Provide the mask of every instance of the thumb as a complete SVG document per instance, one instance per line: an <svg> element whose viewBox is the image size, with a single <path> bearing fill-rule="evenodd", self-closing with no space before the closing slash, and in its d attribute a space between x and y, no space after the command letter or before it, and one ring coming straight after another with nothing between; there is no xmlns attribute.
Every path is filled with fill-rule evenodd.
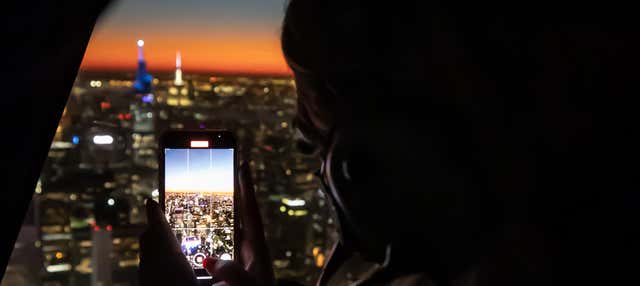
<svg viewBox="0 0 640 286"><path fill-rule="evenodd" d="M147 199L145 204L146 210L147 221L150 228L151 227L161 225L166 222L163 213L159 204L152 199Z"/></svg>

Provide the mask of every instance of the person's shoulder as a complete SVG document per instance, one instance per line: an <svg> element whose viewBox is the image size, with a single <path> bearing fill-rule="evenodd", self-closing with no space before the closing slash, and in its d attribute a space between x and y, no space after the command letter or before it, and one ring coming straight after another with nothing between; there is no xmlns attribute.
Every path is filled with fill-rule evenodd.
<svg viewBox="0 0 640 286"><path fill-rule="evenodd" d="M401 286L399 285L408 286L436 286L433 282L426 274L422 273L416 273L418 274L413 274L401 276L395 278L388 283L383 285L392 286Z"/></svg>
<svg viewBox="0 0 640 286"><path fill-rule="evenodd" d="M439 285L432 280L428 274L424 273L415 273L413 274L409 274L397 276L385 281L378 281L377 283L375 278L362 284L362 286L431 286L435 286ZM477 286L476 275L476 271L470 271L453 280L449 285L456 286Z"/></svg>

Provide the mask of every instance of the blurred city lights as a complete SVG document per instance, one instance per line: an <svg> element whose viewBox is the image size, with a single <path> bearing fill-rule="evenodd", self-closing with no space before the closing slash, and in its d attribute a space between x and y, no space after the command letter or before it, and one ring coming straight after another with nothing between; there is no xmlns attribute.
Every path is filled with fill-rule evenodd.
<svg viewBox="0 0 640 286"><path fill-rule="evenodd" d="M67 263L65 264L60 264L50 265L46 267L47 272L60 272L67 271L71 270L71 265Z"/></svg>
<svg viewBox="0 0 640 286"><path fill-rule="evenodd" d="M123 187L125 194L98 196L94 190L87 188L90 192L66 194L64 202L74 208L91 200L103 203L100 216L79 219L76 225L82 225L83 230L109 235L116 223L110 215L116 214L130 224L142 223L139 206L123 207L129 203L127 196L140 196L158 201L159 190L153 187L153 180L129 171L130 162L157 169L155 153L157 146L157 137L146 133L167 126L171 128L180 129L187 127L204 129L218 125L217 121L224 119L225 112L246 116L241 112L256 110L268 110L269 122L249 121L240 134L245 137L255 131L257 136L251 150L266 151L273 154L255 156L250 164L258 174L265 174L266 170L278 169L288 176L286 180L296 184L295 190L301 189L310 193L270 196L266 202L278 218L267 217L267 219L284 219L293 223L315 224L310 235L301 236L284 233L278 239L292 239L292 245L287 241L287 249L280 249L278 255L286 255L287 259L273 262L284 269L304 262L304 276L317 270L315 265L323 265L326 259L321 252L332 240L326 241L324 226L320 226L319 222L325 222L328 215L314 207L324 205L324 199L316 203L314 196L307 196L317 190L313 164L302 156L282 164L270 158L287 150L279 145L278 141L264 140L287 138L296 130L291 128L290 117L294 112L295 91L289 88L293 81L280 79L226 78L211 77L205 84L196 77L189 77L189 82L182 85L165 78L153 78L153 95L149 89L132 95L133 79L116 79L86 80L79 82L76 94L90 99L78 106L70 107L70 114L81 114L86 110L92 111L90 119L119 120L113 124L122 128L128 135L122 135L118 132L89 125L90 130L78 129L75 116L70 118L72 124L60 123L54 145L63 149L48 154L53 158L53 154L80 152L92 152L97 149L121 151L116 146L132 146L119 154L97 152L104 156L97 163L89 156L71 156L60 169L65 172L69 169L74 170L79 166L92 166L102 163L102 159L108 160L107 168L113 170L115 177L101 178L91 184L92 188L103 185L108 193L119 189L119 178L130 178L130 186ZM62 259L78 259L82 263L69 266L59 264L45 270L91 273L92 256L76 256L79 248L98 246L102 242L87 240L69 244L71 249L61 251ZM112 239L114 247L111 257L119 260L114 265L121 268L137 266L139 261L135 254L140 250L136 237L123 236ZM212 209L217 213L205 220L191 220L198 227L212 223L218 225L233 223L233 216L223 215L217 212L218 206L204 203L202 197L180 210L184 215L199 214ZM233 240L233 225L225 226L223 232L208 236L205 242L216 248L226 245ZM43 242L36 241L36 247L51 247L50 239L56 235L68 240L72 239L65 225L55 225L57 233L44 235ZM207 92L217 96L223 101L230 99L223 97L246 95L240 106L220 105L201 95ZM43 190L39 180L35 192L41 200L60 195L54 190ZM233 249L224 248L217 256L223 260L232 260ZM283 96L283 101L271 106L270 96L262 96L261 92ZM266 190L280 182L268 181L255 186ZM143 53L144 40L137 40L139 56ZM204 148L209 147L215 143L201 140ZM55 249L47 254L55 259L58 255ZM63 173L74 181L75 172ZM212 112L204 111L203 105L213 108ZM120 207L115 207L115 195L119 198L118 203ZM111 93L128 95L121 97L111 96ZM202 243L201 238L196 236L196 241ZM56 204L46 208L59 208ZM182 65L178 56L177 66ZM81 229L72 225L74 231ZM329 226L333 220L329 217Z"/></svg>
<svg viewBox="0 0 640 286"><path fill-rule="evenodd" d="M110 135L95 135L93 138L93 143L99 145L103 145L112 144L114 140L112 136Z"/></svg>
<svg viewBox="0 0 640 286"><path fill-rule="evenodd" d="M148 103L152 103L154 98L152 94L148 94L143 96L142 96L141 100L143 101L141 102Z"/></svg>
<svg viewBox="0 0 640 286"><path fill-rule="evenodd" d="M100 103L100 106L102 110L105 110L111 108L111 103L106 101L104 101Z"/></svg>
<svg viewBox="0 0 640 286"><path fill-rule="evenodd" d="M56 142L52 142L51 148L54 149L65 149L72 148L73 146L73 144L69 142L57 141Z"/></svg>
<svg viewBox="0 0 640 286"><path fill-rule="evenodd" d="M307 203L304 200L300 199L293 199L283 198L282 201L283 204L294 207L295 206L303 206Z"/></svg>
<svg viewBox="0 0 640 286"><path fill-rule="evenodd" d="M42 184L40 179L38 179L35 190L36 195L37 194L41 194L42 192Z"/></svg>
<svg viewBox="0 0 640 286"><path fill-rule="evenodd" d="M306 210L295 210L294 212L294 216L304 216L308 214L308 211Z"/></svg>
<svg viewBox="0 0 640 286"><path fill-rule="evenodd" d="M323 254L318 254L320 255L316 256L316 266L319 267L323 267L325 258Z"/></svg>

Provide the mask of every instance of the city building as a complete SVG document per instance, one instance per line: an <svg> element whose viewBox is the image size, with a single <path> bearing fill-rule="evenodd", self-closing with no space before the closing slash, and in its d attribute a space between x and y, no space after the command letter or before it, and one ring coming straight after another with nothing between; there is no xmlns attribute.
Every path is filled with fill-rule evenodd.
<svg viewBox="0 0 640 286"><path fill-rule="evenodd" d="M148 74L143 52L144 42L138 41L138 72L80 74L73 88L35 192L33 201L34 217L22 230L33 235L23 235L25 241L35 239L37 265L20 268L35 284L90 285L97 282L124 285L136 285L139 247L138 236L145 226L143 201L147 198L158 198L157 148L159 135L169 129L230 129L237 137L239 159L249 161L257 187L256 194L265 227L276 276L309 284L317 279L330 249L336 241L336 228L332 211L313 174L320 167L317 160L297 152L294 131L291 123L296 107L295 87L291 78L235 76L203 74L182 74L181 54L176 55L176 73L159 74L155 79Z"/></svg>
<svg viewBox="0 0 640 286"><path fill-rule="evenodd" d="M176 67L174 83L175 86L183 86L184 84L182 77L181 60L181 55L179 51L176 54Z"/></svg>
<svg viewBox="0 0 640 286"><path fill-rule="evenodd" d="M143 49L144 45L144 40L137 40L138 52L138 67L137 72L136 79L133 86L136 92L142 94L146 94L151 92L151 86L153 78L150 74L147 73L147 69L146 62L144 58L144 53Z"/></svg>

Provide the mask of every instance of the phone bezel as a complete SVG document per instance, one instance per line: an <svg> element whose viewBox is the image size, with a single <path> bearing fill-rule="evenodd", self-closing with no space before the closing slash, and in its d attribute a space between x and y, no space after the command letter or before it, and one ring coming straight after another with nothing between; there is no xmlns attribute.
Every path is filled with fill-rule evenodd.
<svg viewBox="0 0 640 286"><path fill-rule="evenodd" d="M234 190L233 200L234 212L234 239L234 259L239 260L239 232L240 218L238 214L239 195L237 182L238 154L236 141L231 131L227 130L172 130L163 133L159 141L159 181L159 198L162 211L165 212L165 193L164 174L165 170L164 157L166 148L185 149L204 149L202 148L193 148L189 145L191 140L208 140L210 145L207 149L225 149L234 148L233 170ZM192 269L199 279L202 279L211 276L203 269Z"/></svg>

